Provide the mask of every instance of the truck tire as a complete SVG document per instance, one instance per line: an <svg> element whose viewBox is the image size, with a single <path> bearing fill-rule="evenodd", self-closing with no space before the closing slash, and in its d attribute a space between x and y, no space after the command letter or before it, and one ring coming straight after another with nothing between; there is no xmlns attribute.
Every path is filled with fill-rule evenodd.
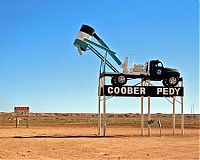
<svg viewBox="0 0 200 160"><path fill-rule="evenodd" d="M127 77L123 74L119 74L115 76L115 83L120 86L122 86L127 83Z"/></svg>
<svg viewBox="0 0 200 160"><path fill-rule="evenodd" d="M162 83L164 87L168 87L168 85L167 80L162 80Z"/></svg>
<svg viewBox="0 0 200 160"><path fill-rule="evenodd" d="M172 76L167 79L167 84L170 86L174 87L178 84L179 80L178 82L178 77L174 76Z"/></svg>
<svg viewBox="0 0 200 160"><path fill-rule="evenodd" d="M118 86L118 84L116 82L116 77L114 75L111 79L111 84L114 86Z"/></svg>

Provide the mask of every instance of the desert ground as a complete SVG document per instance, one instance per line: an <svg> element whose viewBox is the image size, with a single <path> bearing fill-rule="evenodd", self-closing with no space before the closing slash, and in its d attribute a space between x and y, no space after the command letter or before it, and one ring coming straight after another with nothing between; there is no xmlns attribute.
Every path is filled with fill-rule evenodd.
<svg viewBox="0 0 200 160"><path fill-rule="evenodd" d="M145 124L144 136L141 136L140 123L140 114L108 114L106 120L107 121L106 136L98 136L97 115L93 114L38 114L31 114L29 118L29 128L26 127L26 122L22 117L17 129L15 125L15 118L12 113L0 113L0 159L9 159L13 160L18 159L49 159L67 159L72 160L80 159L115 160L136 159L140 160L145 159L165 160L172 159L186 159L184 160L200 159L199 155L200 151L199 138L199 114L192 117L189 115L185 115L185 135L181 136L180 121L180 115L176 115L176 134L172 136L172 122L171 115L156 114L152 116L152 119L159 119L162 123L162 136L160 136L158 125L152 126L152 136L148 138L147 131L148 133L147 127Z"/></svg>

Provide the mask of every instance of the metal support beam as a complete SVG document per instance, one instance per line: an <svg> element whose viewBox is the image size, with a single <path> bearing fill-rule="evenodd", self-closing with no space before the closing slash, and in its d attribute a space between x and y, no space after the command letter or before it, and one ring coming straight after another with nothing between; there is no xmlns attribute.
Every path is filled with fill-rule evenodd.
<svg viewBox="0 0 200 160"><path fill-rule="evenodd" d="M101 95L100 97L101 91L101 79L99 74L98 87L98 135L101 135L101 102L100 104Z"/></svg>
<svg viewBox="0 0 200 160"><path fill-rule="evenodd" d="M148 121L151 120L150 107L150 96L148 96Z"/></svg>
<svg viewBox="0 0 200 160"><path fill-rule="evenodd" d="M183 99L183 95L181 98L181 134L184 135L184 109L183 108L184 104ZM181 87L183 87L183 78L181 82Z"/></svg>
<svg viewBox="0 0 200 160"><path fill-rule="evenodd" d="M145 135L144 134L144 117L143 113L144 105L144 96L142 96L141 99L141 136ZM142 80L141 84L143 87L143 83L144 83Z"/></svg>
<svg viewBox="0 0 200 160"><path fill-rule="evenodd" d="M109 53L110 55L115 61L118 65L121 65L122 63L116 55L117 54L108 48L106 47L108 47L102 40L98 41L102 44L100 45L89 40L85 38L84 37L84 41L85 41L103 50Z"/></svg>
<svg viewBox="0 0 200 160"><path fill-rule="evenodd" d="M112 64L99 53L95 48L90 45L88 45L88 48L97 56L102 60L100 61L106 62L104 63L108 65L108 67L109 67L115 72L119 72Z"/></svg>
<svg viewBox="0 0 200 160"><path fill-rule="evenodd" d="M150 96L148 96L148 121L152 120L151 119L150 108ZM149 124L148 127L148 136L151 136L151 128ZM148 80L148 86L150 86L150 80Z"/></svg>
<svg viewBox="0 0 200 160"><path fill-rule="evenodd" d="M103 96L103 136L105 136L106 135L106 96L103 94L104 96ZM105 85L105 77L103 78L103 85ZM105 93L103 88L103 93ZM104 88L104 87L103 87Z"/></svg>
<svg viewBox="0 0 200 160"><path fill-rule="evenodd" d="M177 97L173 96L173 135L175 135L175 106L176 98Z"/></svg>

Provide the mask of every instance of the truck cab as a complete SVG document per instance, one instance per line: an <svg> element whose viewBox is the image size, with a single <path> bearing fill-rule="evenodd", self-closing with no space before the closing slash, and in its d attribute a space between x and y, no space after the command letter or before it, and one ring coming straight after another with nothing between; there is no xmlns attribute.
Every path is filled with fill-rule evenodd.
<svg viewBox="0 0 200 160"><path fill-rule="evenodd" d="M154 81L159 80L157 81L161 80L162 80L162 79L165 74L165 72L164 74L165 70L163 66L162 62L161 62L158 60L151 60L149 64L148 62L147 67L148 68L149 68L150 81L151 80L156 80ZM150 69L148 66L150 64Z"/></svg>
<svg viewBox="0 0 200 160"><path fill-rule="evenodd" d="M176 86L178 83L180 78L180 74L178 70L173 68L165 68L162 63L161 61L157 60L152 60L148 63L147 64L147 68L149 75L149 77L148 78L153 81L162 81L163 85L166 86ZM150 67L148 66L149 64L150 66Z"/></svg>

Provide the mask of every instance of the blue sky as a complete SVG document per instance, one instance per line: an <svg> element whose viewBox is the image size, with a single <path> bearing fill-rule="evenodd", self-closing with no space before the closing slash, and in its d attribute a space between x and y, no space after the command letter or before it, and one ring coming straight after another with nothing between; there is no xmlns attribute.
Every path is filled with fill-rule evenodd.
<svg viewBox="0 0 200 160"><path fill-rule="evenodd" d="M195 111L198 112L199 100L199 2L196 0L143 0L127 1L125 2L114 0L105 1L105 0L95 2L91 0L80 1L68 0L5 0L0 0L0 78L0 111L13 111L14 105L31 106L31 112L97 112L97 87L100 61L92 52L87 52L81 57L73 46L73 43L82 24L87 24L93 26L98 34L109 46L113 50L117 53L118 56L122 61L127 55L131 63L135 53L135 63L143 63L148 60L155 59L161 60L165 66L170 67L178 68L184 78L185 88L185 99L184 104L186 113L191 113L191 105L195 104ZM121 113L140 112L140 98L113 98L107 101L107 112ZM151 98L151 112L172 113L172 105L163 98ZM175 111L180 112L180 106L178 103ZM145 101L145 113L147 110L147 101ZM115 64L118 69L120 68Z"/></svg>

